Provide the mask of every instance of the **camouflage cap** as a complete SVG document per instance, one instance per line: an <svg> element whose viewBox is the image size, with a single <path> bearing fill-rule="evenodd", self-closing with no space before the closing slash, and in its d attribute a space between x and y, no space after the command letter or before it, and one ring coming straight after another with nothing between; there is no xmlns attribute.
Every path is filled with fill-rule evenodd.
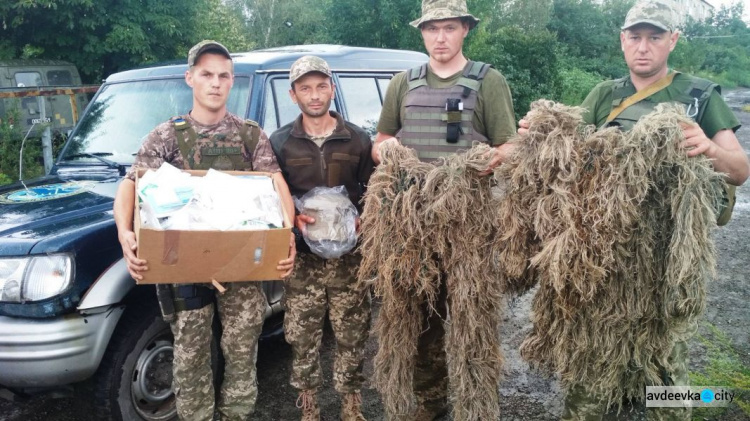
<svg viewBox="0 0 750 421"><path fill-rule="evenodd" d="M430 21L458 18L465 20L469 25L469 29L473 29L480 20L468 13L466 0L422 0L422 15L419 19L415 20L410 23L414 27L418 28L424 23Z"/></svg>
<svg viewBox="0 0 750 421"><path fill-rule="evenodd" d="M625 30L640 24L649 24L665 31L675 31L677 22L676 15L670 4L664 0L653 0L647 1L641 0L632 7L627 14L622 30Z"/></svg>
<svg viewBox="0 0 750 421"><path fill-rule="evenodd" d="M215 41L211 40L203 40L195 45L189 50L187 63L189 67L193 67L197 61L198 58L204 53L209 51L216 52L225 56L230 59L231 59L229 51L226 47L219 43Z"/></svg>
<svg viewBox="0 0 750 421"><path fill-rule="evenodd" d="M308 73L313 72L319 72L331 78L332 74L327 62L318 56L306 55L296 60L292 65L290 71L290 83L294 83L298 79Z"/></svg>

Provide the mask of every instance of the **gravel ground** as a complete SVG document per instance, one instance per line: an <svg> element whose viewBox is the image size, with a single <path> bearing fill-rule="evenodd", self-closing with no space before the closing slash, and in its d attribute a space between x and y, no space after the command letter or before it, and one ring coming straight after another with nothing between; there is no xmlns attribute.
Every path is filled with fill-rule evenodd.
<svg viewBox="0 0 750 421"><path fill-rule="evenodd" d="M739 188L733 219L726 227L717 230L715 236L719 256L718 279L710 283L707 310L697 336L690 343L691 372L706 373L713 362L731 357L730 370L750 367L750 289L747 275L750 264L750 243L743 240L750 232L750 192L747 187ZM503 348L506 358L505 375L500 387L503 420L550 420L559 418L562 408L562 392L554 379L533 371L519 358L518 347L531 326L528 317L532 297L531 292L508 304L503 327ZM259 348L258 366L259 394L257 409L253 420L297 420L300 414L295 406L296 392L288 383L291 360L291 349L282 339L263 341ZM93 419L85 399L62 398L54 399L48 396L40 396L21 402L8 402L0 400L0 421L88 421ZM338 420L339 400L333 389L330 375L334 345L331 332L329 328L324 337L322 355L324 371L327 375L320 400L324 420ZM737 134L746 152L750 151L750 113L741 111L743 106L750 104L750 90L735 90L725 96L744 126ZM381 403L375 390L368 384L363 391L363 412L369 420L385 420ZM720 415L700 415L699 419L738 420L749 418L735 407ZM368 379L372 374L372 358L376 352L377 340L373 335L367 343L367 362L365 370ZM620 415L619 420L643 420L643 413L637 409ZM720 349L715 348L717 331L726 338L726 345Z"/></svg>

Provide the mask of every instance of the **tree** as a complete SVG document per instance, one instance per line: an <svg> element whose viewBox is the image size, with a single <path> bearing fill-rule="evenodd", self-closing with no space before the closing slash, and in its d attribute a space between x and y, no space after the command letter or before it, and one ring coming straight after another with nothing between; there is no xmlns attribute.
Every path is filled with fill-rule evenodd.
<svg viewBox="0 0 750 421"><path fill-rule="evenodd" d="M198 13L196 33L201 35L194 38L196 42L202 39L211 39L220 42L232 52L240 52L249 51L257 48L257 43L251 38L250 34L247 30L243 16L244 9L238 4L222 0L204 0L204 2L198 4L196 12Z"/></svg>
<svg viewBox="0 0 750 421"><path fill-rule="evenodd" d="M544 30L549 23L552 15L553 7L553 0L476 0L477 6L476 11L483 16L487 24L495 23L504 26L516 26L522 29L526 32L530 32Z"/></svg>
<svg viewBox="0 0 750 421"><path fill-rule="evenodd" d="M595 3L591 0L554 0L553 16L548 27L550 31L557 34L557 38L561 45L560 53L564 66L568 68L575 67L586 71L600 74L608 78L621 77L626 71L620 48L619 35L621 26L624 21L627 11L633 4L634 0L607 0L601 5Z"/></svg>
<svg viewBox="0 0 750 421"><path fill-rule="evenodd" d="M249 38L258 48L266 48L299 44L319 43L323 42L320 33L325 20L323 13L324 3L305 0L227 0L234 7L240 9Z"/></svg>
<svg viewBox="0 0 750 421"><path fill-rule="evenodd" d="M475 60L481 61L492 64L505 76L511 89L516 115L519 118L526 114L532 101L541 98L547 98L554 99L558 97L560 85L554 35L545 30L534 32L525 32L517 26L507 26L494 30L490 27L481 26L477 28L471 43L465 50L468 56Z"/></svg>
<svg viewBox="0 0 750 421"><path fill-rule="evenodd" d="M4 41L0 46L4 51L3 55L13 57L37 57L68 60L76 64L86 82L95 82L114 72L146 63L185 56L188 48L204 36L199 30L210 29L201 25L212 10L221 16L220 8L224 6L220 0L5 0L0 5L0 38Z"/></svg>
<svg viewBox="0 0 750 421"><path fill-rule="evenodd" d="M421 9L419 0L350 0L345 2L338 0L326 0L324 4L325 16L328 20L324 26L326 34L331 42L349 45L414 50L423 50L423 45L419 31L408 24L420 16Z"/></svg>
<svg viewBox="0 0 750 421"><path fill-rule="evenodd" d="M741 3L736 3L730 7L723 6L711 17L703 22L688 20L683 29L683 36L679 41L676 49L670 56L670 64L679 70L697 74L710 79L726 87L741 86L750 86L750 75L747 71L750 66L750 29L742 18L744 10Z"/></svg>

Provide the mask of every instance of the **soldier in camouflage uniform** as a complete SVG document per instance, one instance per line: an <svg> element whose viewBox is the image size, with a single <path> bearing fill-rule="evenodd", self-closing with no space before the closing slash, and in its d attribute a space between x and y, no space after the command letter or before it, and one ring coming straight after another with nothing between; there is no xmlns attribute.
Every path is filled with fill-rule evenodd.
<svg viewBox="0 0 750 421"><path fill-rule="evenodd" d="M188 57L187 84L193 88L193 108L189 113L159 125L146 138L127 176L119 187L114 208L119 237L129 272L136 279L142 279L141 273L147 270L147 262L136 257L136 243L133 231L133 213L135 197L135 172L141 168L155 169L167 162L179 168L190 169L253 170L269 172L280 182L282 202L289 213L293 211L291 197L281 175L266 134L253 122L243 120L227 111L226 102L233 80L233 66L228 50L220 44L212 41L204 41L191 48ZM215 294L213 289L199 284L183 284L170 286L167 291L174 299L169 301L176 311L172 313L160 299L160 303L174 335L173 385L179 418L183 420L208 421L214 419L215 397L211 364L212 321L216 310L222 324L223 332L220 345L225 359L225 372L217 410L223 420L246 420L253 411L257 394L255 365L258 339L261 332L266 306L266 299L258 282L228 283L225 294ZM277 268L282 276L290 275L294 264L294 240L290 244L290 258L280 261Z"/></svg>
<svg viewBox="0 0 750 421"><path fill-rule="evenodd" d="M582 105L587 110L583 117L585 123L598 127L617 126L627 131L643 116L651 112L658 103L675 102L685 104L687 113L697 124L683 128L685 139L682 146L686 148L688 156L704 154L711 159L716 170L726 174L728 185L742 185L750 172L747 158L734 133L741 125L721 97L718 86L709 81L670 70L667 66L668 55L676 46L679 34L676 30L678 16L666 0L650 0L637 2L628 12L620 37L621 45L630 74L621 79L602 82L591 91ZM572 388L566 395L562 420L590 420L617 419L616 414L606 414L606 402L600 397L588 391L585 383ZM691 336L691 332L678 340L671 351L667 367L661 368L665 385L683 386L689 384L687 339ZM646 417L650 420L691 420L691 408L646 408ZM528 129L528 122L521 120L519 133Z"/></svg>
<svg viewBox="0 0 750 421"><path fill-rule="evenodd" d="M285 284L285 314L284 326L286 338L293 348L293 366L291 384L301 392L296 405L302 409L302 420L320 420L320 409L317 402L317 391L322 383L319 352L326 310L334 330L336 345L333 380L335 389L342 395L341 419L345 421L362 421L360 390L363 382L364 345L368 337L371 314L371 298L369 289L358 284L356 277L360 256L353 252L336 259L324 259L309 252L300 251L295 273ZM302 112L297 119L273 133L270 142L293 196L301 196L315 187L333 187L344 185L352 202L361 210L359 203L373 169L370 138L362 129L346 121L335 111L329 111L335 88L331 80L331 72L327 63L319 57L304 55L293 64L290 71L290 95ZM314 224L316 220L306 215L296 215L296 225L304 233L308 224Z"/></svg>
<svg viewBox="0 0 750 421"><path fill-rule="evenodd" d="M373 158L379 163L379 147L384 142L398 142L415 150L421 160L430 161L470 148L474 140L494 147L494 154L483 175L489 175L508 155L514 146L506 141L515 133L515 120L510 90L505 78L488 64L467 60L462 51L464 39L480 21L468 12L465 0L422 0L422 16L410 24L420 30L430 60L427 64L396 75L389 84L377 128L378 133L373 148ZM422 306L423 328L418 341L418 352L413 381L417 405L417 413L404 415L404 420L432 420L447 412L448 374L444 345L445 335L444 323L447 318L447 293L445 280L441 278L439 295L433 310L425 302Z"/></svg>

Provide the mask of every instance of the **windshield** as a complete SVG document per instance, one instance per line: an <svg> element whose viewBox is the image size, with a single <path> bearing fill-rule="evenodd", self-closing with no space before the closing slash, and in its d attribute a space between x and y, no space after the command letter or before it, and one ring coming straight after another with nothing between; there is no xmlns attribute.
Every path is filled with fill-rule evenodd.
<svg viewBox="0 0 750 421"><path fill-rule="evenodd" d="M136 153L145 137L159 124L175 116L185 114L190 111L192 104L192 91L183 78L136 81L105 85L102 89L79 124L78 129L66 147L61 161L74 161L78 163L102 163L96 156L121 164L132 164ZM236 76L227 105L229 111L240 116L245 116L249 100L250 78Z"/></svg>

